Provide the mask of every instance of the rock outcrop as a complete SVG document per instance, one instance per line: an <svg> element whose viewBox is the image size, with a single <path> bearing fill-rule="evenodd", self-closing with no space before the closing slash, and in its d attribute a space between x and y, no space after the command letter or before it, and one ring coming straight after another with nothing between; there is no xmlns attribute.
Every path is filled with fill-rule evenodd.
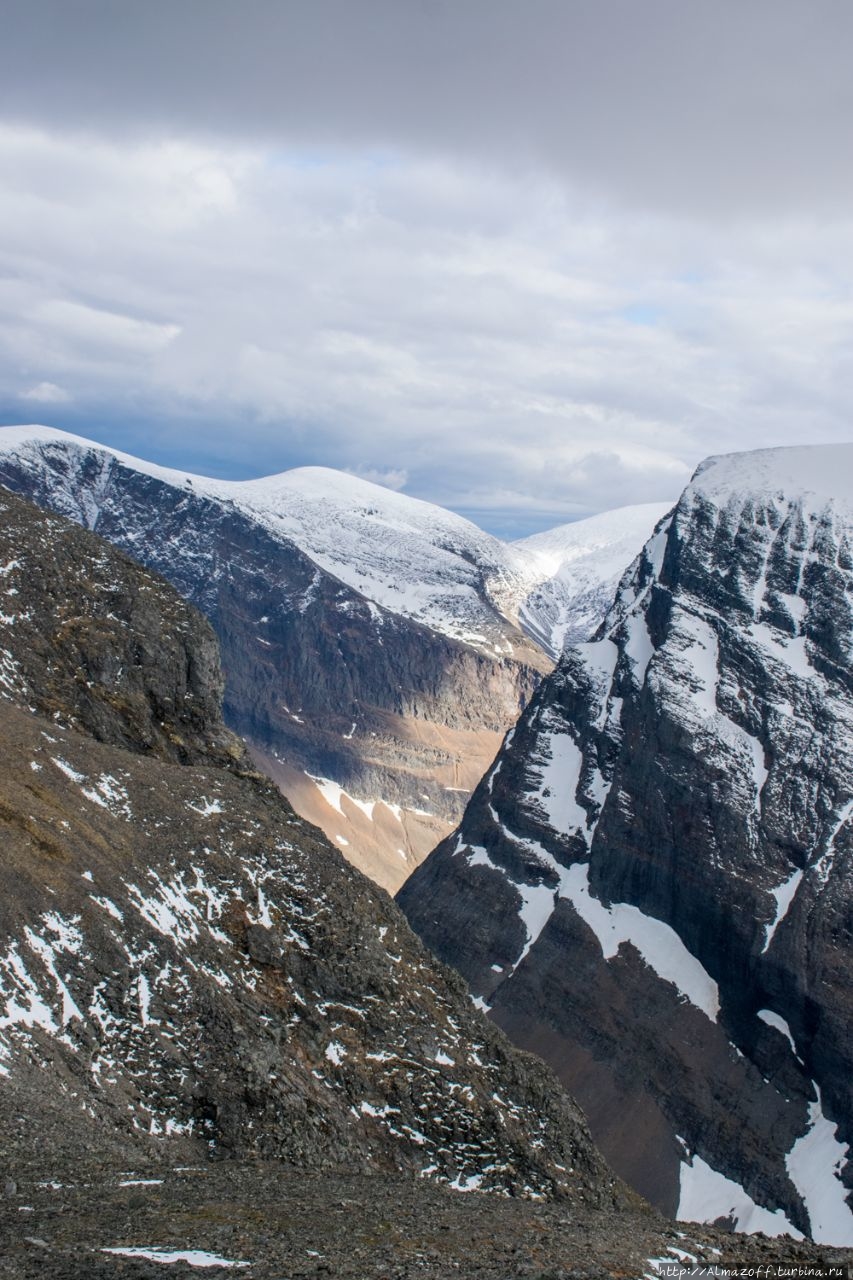
<svg viewBox="0 0 853 1280"><path fill-rule="evenodd" d="M615 603L593 642L571 648L539 690L472 799L460 829L436 850L398 895L411 923L438 955L458 968L514 1041L543 1055L586 1108L593 1134L619 1173L667 1211L685 1218L729 1217L744 1229L798 1230L830 1243L853 1242L849 1145L853 1140L853 1057L851 992L853 809L853 446L768 451L708 460L623 579Z"/></svg>

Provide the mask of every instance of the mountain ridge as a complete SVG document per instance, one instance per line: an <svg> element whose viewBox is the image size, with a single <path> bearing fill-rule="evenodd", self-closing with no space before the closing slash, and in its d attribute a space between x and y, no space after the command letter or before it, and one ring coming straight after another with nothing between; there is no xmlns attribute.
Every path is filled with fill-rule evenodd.
<svg viewBox="0 0 853 1280"><path fill-rule="evenodd" d="M642 535L668 507L664 503L626 507L506 543L450 510L329 467L305 466L251 480L220 480L160 465L58 429L35 425L0 427L0 456L39 446L67 446L113 458L123 466L177 489L191 488L200 496L227 502L250 513L278 535L289 538L327 570L379 606L404 615L476 647L490 644L496 623L490 611L515 624L520 606L535 588L540 588L570 559L618 545L617 557L627 553L623 569L642 545ZM393 581L405 562L420 585L456 589L443 595L444 611L426 597L411 598ZM78 505L64 514L82 518L89 528L97 518L98 483L93 484L90 503L78 493ZM367 551L396 534L402 544L391 548L388 564L372 563ZM461 618L454 617L454 594L471 595L481 594L480 606L465 598ZM431 555L425 556L411 535L426 543ZM545 648L550 652L558 641L549 636ZM344 554L332 543L345 539ZM618 571L608 565L608 578Z"/></svg>

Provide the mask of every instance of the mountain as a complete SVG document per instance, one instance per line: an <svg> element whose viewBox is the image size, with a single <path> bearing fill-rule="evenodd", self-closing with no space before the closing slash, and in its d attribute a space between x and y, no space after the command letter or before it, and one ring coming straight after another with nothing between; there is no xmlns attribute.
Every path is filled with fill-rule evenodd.
<svg viewBox="0 0 853 1280"><path fill-rule="evenodd" d="M582 1117L543 1065L517 1052L473 1007L459 978L430 958L387 895L350 867L259 773L219 716L221 684L213 632L168 585L88 532L6 493L0 497L0 735L4 764L0 788L0 1076L0 1130L6 1171L28 1152L36 1133L47 1176L50 1162L107 1150L127 1159L282 1158L305 1166L400 1171L464 1188L489 1187L519 1194L567 1195L579 1205L614 1205L622 1194L588 1138Z"/></svg>
<svg viewBox="0 0 853 1280"><path fill-rule="evenodd" d="M590 639L607 612L623 573L640 551L657 522L671 509L671 504L642 504L615 509L513 542L512 548L528 566L525 577L532 583L517 605L519 624L525 634L534 639L556 661L566 646Z"/></svg>
<svg viewBox="0 0 853 1280"><path fill-rule="evenodd" d="M853 672L853 445L763 451L708 459L629 569L594 640L570 648L536 694L469 803L460 829L442 843L403 888L398 898L413 926L436 954L460 970L491 1015L518 1044L541 1053L586 1109L593 1135L617 1171L665 1211L689 1220L726 1213L742 1229L796 1230L828 1243L852 1243L853 1113L850 968L853 939Z"/></svg>
<svg viewBox="0 0 853 1280"><path fill-rule="evenodd" d="M571 576L560 578L561 552L541 546L506 545L450 512L331 469L306 467L256 481L226 482L168 470L48 427L8 427L0 430L0 483L96 531L165 577L209 618L220 640L226 674L225 720L248 741L259 766L275 780L303 816L319 824L353 862L392 892L459 819L465 802L543 674L551 668L554 649L571 610ZM582 526L555 534L585 571L581 609L589 621L596 562L610 575L606 521L584 541ZM623 517L615 513L611 531L629 560ZM553 577L557 599L549 604L548 577ZM637 515L632 530L653 518ZM519 629L529 624L533 642Z"/></svg>
<svg viewBox="0 0 853 1280"><path fill-rule="evenodd" d="M450 513L340 473L312 467L249 483L225 482L169 471L47 428L7 428L0 432L0 482L90 528L164 576L209 618L220 639L226 676L226 721L249 742L257 760L305 816L321 825L349 857L389 889L395 888L461 815L462 806L550 662L491 601L509 572L502 560L502 544Z"/></svg>
<svg viewBox="0 0 853 1280"><path fill-rule="evenodd" d="M429 955L387 895L342 860L318 830L299 819L222 722L217 647L210 626L163 581L86 530L4 492L0 496L0 1110L0 1274L17 1280L140 1277L249 1269L257 1280L393 1275L401 1280L443 1280L454 1273L492 1280L538 1276L656 1275L675 1260L824 1263L841 1260L805 1246L736 1243L707 1228L677 1233L614 1178L593 1146L580 1112L542 1062L519 1052L474 1008L460 978Z"/></svg>
<svg viewBox="0 0 853 1280"><path fill-rule="evenodd" d="M3 492L0 496L0 1097L0 1274L14 1280L153 1277L166 1263L176 1276L247 1268L259 1280L395 1275L400 1280L442 1280L454 1273L495 1280L550 1276L657 1275L676 1260L823 1263L842 1259L806 1245L751 1245L704 1228L677 1232L615 1179L592 1144L581 1113L543 1063L518 1051L475 1009L461 980L426 952L388 896L346 863L317 830L299 818L223 724L219 704L222 681L211 627L165 583L86 530Z"/></svg>

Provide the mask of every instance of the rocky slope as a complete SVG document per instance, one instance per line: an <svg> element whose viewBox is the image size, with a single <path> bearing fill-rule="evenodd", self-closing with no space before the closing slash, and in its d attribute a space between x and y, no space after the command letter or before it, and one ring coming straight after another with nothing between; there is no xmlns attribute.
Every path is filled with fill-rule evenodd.
<svg viewBox="0 0 853 1280"><path fill-rule="evenodd" d="M459 979L429 956L388 897L348 865L250 765L240 743L224 728L216 702L219 675L212 632L168 586L87 532L5 493L0 498L0 647L2 654L0 821L0 1130L5 1170L31 1166L33 1133L38 1133L40 1167L96 1157L121 1161L275 1157L309 1167L400 1172L458 1187L568 1197L578 1205L613 1206L625 1198L590 1142L582 1117L542 1064L516 1051L473 1007Z"/></svg>
<svg viewBox="0 0 853 1280"><path fill-rule="evenodd" d="M595 640L572 648L539 690L470 803L460 830L442 844L404 887L399 899L414 927L437 954L457 967L515 1042L542 1053L587 1109L593 1134L618 1171L663 1208L688 1220L727 1214L743 1229L796 1230L832 1244L853 1242L849 1145L853 1138L853 1051L850 990L853 779L853 446L769 451L708 460L630 569Z"/></svg>
<svg viewBox="0 0 853 1280"><path fill-rule="evenodd" d="M455 515L333 471L313 467L249 483L221 482L165 470L48 428L4 428L0 433L0 482L89 527L164 576L209 618L220 639L226 676L225 715L230 726L248 740L258 760L305 816L318 823L359 866L392 891L459 818L463 804L551 661L497 610L514 577L501 544Z"/></svg>

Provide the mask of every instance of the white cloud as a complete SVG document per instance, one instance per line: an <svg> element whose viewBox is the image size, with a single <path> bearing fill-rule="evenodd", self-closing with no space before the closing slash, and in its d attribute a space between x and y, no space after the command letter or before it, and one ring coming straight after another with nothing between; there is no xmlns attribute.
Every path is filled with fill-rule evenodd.
<svg viewBox="0 0 853 1280"><path fill-rule="evenodd" d="M541 174L517 180L500 171L419 154L271 149L175 139L118 145L8 125L0 129L0 161L6 186L0 212L0 387L13 404L23 380L75 389L73 429L85 433L87 407L115 429L125 416L147 420L144 435L113 441L169 461L180 439L184 466L201 454L221 472L273 471L308 462L347 468L474 514L486 524L517 520L523 510L555 522L617 504L673 498L701 456L733 449L849 437L853 338L853 223L797 217L717 227L691 218L628 212Z"/></svg>
<svg viewBox="0 0 853 1280"><path fill-rule="evenodd" d="M38 327L56 330L67 341L79 346L93 348L98 352L125 351L129 353L154 353L169 344L180 332L180 325L153 322L62 299L50 299L37 304L31 318Z"/></svg>
<svg viewBox="0 0 853 1280"><path fill-rule="evenodd" d="M347 473L359 478L395 491L400 491L405 487L408 481L408 472L401 469L381 469L365 467L358 467L354 468L346 468Z"/></svg>
<svg viewBox="0 0 853 1280"><path fill-rule="evenodd" d="M70 402L71 396L64 388L48 381L43 381L28 389L19 393L19 399L44 404L64 404Z"/></svg>

